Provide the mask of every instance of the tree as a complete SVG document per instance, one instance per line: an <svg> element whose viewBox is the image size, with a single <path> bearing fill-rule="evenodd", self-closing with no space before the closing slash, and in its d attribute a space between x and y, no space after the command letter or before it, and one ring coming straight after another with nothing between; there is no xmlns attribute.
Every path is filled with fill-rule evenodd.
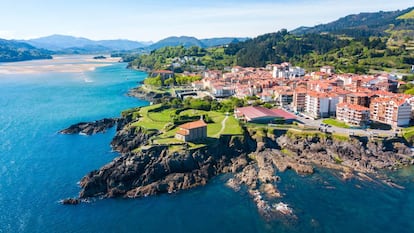
<svg viewBox="0 0 414 233"><path fill-rule="evenodd" d="M169 86L174 85L174 81L175 82L173 78L169 78L165 80L164 81L164 85L168 85Z"/></svg>

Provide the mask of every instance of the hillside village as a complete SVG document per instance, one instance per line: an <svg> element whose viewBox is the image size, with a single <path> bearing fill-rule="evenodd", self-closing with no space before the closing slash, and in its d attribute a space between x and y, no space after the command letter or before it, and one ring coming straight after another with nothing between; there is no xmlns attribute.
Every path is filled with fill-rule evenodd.
<svg viewBox="0 0 414 233"><path fill-rule="evenodd" d="M305 73L304 69L296 67L286 62L281 64L272 64L262 68L242 67L237 66L232 68L231 72L225 73L217 70L205 71L201 80L192 83L192 87L198 91L206 91L214 98L227 98L233 96L239 98L250 98L255 97L265 103L270 103L307 118L314 119L335 117L349 125L363 128L373 122L377 122L387 124L393 127L408 127L413 116L414 102L414 97L410 95L397 93L398 87L404 83L395 76L390 74L368 75L346 74L336 74L334 68L329 66L321 67L319 72ZM243 113L238 112L240 118Z"/></svg>

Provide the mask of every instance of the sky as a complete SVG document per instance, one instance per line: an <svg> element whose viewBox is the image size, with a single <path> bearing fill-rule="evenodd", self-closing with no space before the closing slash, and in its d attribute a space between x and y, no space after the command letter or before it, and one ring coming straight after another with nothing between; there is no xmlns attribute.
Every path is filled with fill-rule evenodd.
<svg viewBox="0 0 414 233"><path fill-rule="evenodd" d="M28 39L57 34L69 35L79 37L84 37L95 40L108 39L128 39L138 41L157 41L170 36L193 36L201 39L217 37L253 37L266 33L278 31L283 28L291 30L301 26L312 26L323 23L327 23L350 14L356 14L362 12L372 12L404 9L414 6L414 0L315 0L311 1L299 0L176 0L74 0L0 0L0 38L9 39Z"/></svg>

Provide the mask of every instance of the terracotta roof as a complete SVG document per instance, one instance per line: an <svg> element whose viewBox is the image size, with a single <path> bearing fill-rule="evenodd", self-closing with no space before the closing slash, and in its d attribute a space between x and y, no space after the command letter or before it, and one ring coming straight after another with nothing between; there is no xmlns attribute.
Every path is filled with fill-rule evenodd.
<svg viewBox="0 0 414 233"><path fill-rule="evenodd" d="M296 116L285 111L281 109L269 109L259 106L250 106L246 107L238 108L237 109L238 114L241 114L252 120L256 118L267 117L281 117L287 119L296 119Z"/></svg>
<svg viewBox="0 0 414 233"><path fill-rule="evenodd" d="M367 97L370 95L368 93L360 92L353 92L348 94L349 96L362 97Z"/></svg>
<svg viewBox="0 0 414 233"><path fill-rule="evenodd" d="M188 131L181 129L177 131L176 134L179 134L185 136L189 134Z"/></svg>
<svg viewBox="0 0 414 233"><path fill-rule="evenodd" d="M258 107L253 106L249 106L247 107L237 108L237 111L241 113L248 118L252 119L264 117L277 117L275 113L274 113L269 109L263 107L257 106Z"/></svg>
<svg viewBox="0 0 414 233"><path fill-rule="evenodd" d="M301 88L299 87L295 89L294 92L299 93L305 93L308 91L304 88Z"/></svg>
<svg viewBox="0 0 414 233"><path fill-rule="evenodd" d="M168 70L156 70L151 73L164 73L173 74L173 72Z"/></svg>
<svg viewBox="0 0 414 233"><path fill-rule="evenodd" d="M186 129L193 129L207 126L207 125L203 120L199 120L197 121L186 123L184 124L179 126L179 128Z"/></svg>
<svg viewBox="0 0 414 233"><path fill-rule="evenodd" d="M285 119L296 119L296 116L295 115L288 112L282 109L271 109L272 113L273 112L280 117L283 117Z"/></svg>

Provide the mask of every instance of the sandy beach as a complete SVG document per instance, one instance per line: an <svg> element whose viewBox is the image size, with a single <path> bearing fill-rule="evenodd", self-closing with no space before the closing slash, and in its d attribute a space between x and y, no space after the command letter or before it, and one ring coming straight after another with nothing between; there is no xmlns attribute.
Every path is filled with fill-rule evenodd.
<svg viewBox="0 0 414 233"><path fill-rule="evenodd" d="M32 74L52 72L78 73L95 70L98 67L107 66L119 62L121 58L114 58L107 56L107 59L93 59L94 55L69 55L65 56L53 56L53 59L39 60L26 61L20 62L4 63L0 63L0 74Z"/></svg>

